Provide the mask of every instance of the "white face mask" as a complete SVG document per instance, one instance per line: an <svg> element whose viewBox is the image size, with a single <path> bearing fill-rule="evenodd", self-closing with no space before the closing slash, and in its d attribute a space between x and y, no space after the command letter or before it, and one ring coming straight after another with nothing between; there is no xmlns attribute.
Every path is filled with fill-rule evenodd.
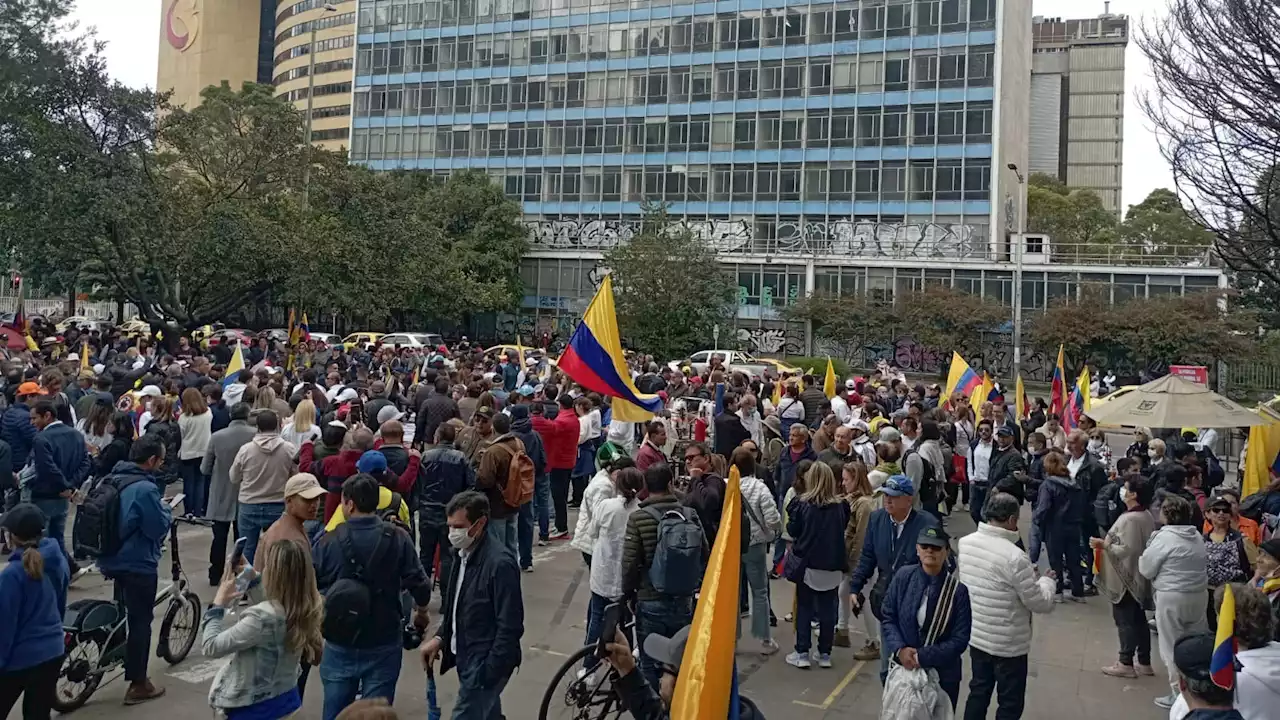
<svg viewBox="0 0 1280 720"><path fill-rule="evenodd" d="M475 538L469 535L469 528L449 528L448 537L451 546L460 551L466 551L473 545Z"/></svg>
<svg viewBox="0 0 1280 720"><path fill-rule="evenodd" d="M1093 450L1097 450L1101 449L1102 445L1102 441L1095 439L1091 439L1088 444L1089 449Z"/></svg>
<svg viewBox="0 0 1280 720"><path fill-rule="evenodd" d="M1158 456L1156 451L1153 449L1149 449L1148 451L1148 455L1150 459L1157 459Z"/></svg>
<svg viewBox="0 0 1280 720"><path fill-rule="evenodd" d="M1127 504L1128 492L1127 487L1121 486L1118 490L1118 498L1121 504Z"/></svg>

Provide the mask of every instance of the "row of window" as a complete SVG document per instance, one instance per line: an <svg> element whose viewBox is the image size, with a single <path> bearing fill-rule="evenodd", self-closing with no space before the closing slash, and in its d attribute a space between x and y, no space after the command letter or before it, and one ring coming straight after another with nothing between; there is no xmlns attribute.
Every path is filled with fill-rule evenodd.
<svg viewBox="0 0 1280 720"><path fill-rule="evenodd" d="M325 14L313 20L303 22L284 29L277 34L276 39L277 44L287 39L310 33L314 28L316 31L349 25L355 23L355 12L336 14Z"/></svg>
<svg viewBox="0 0 1280 720"><path fill-rule="evenodd" d="M349 134L349 128L345 127L322 130L313 130L311 134L312 140L314 142L337 140L344 140L348 138Z"/></svg>
<svg viewBox="0 0 1280 720"><path fill-rule="evenodd" d="M404 86L374 86L357 98L357 116L408 116L517 110L664 104L722 100L791 97L963 87L987 87L993 83L993 52L988 48L973 48L966 54L952 54L882 59L881 55L799 59L734 65L715 65L571 74L548 78L517 77L433 82Z"/></svg>
<svg viewBox="0 0 1280 720"><path fill-rule="evenodd" d="M315 63L315 71L317 75L321 75L332 72L350 72L353 66L353 58L342 59ZM281 73L273 78L273 84L278 85L284 82L307 77L310 71L308 64Z"/></svg>
<svg viewBox="0 0 1280 720"><path fill-rule="evenodd" d="M312 108L312 119L321 119L333 117L342 117L350 115L351 107L348 103L344 105L336 105L324 107Z"/></svg>
<svg viewBox="0 0 1280 720"><path fill-rule="evenodd" d="M586 13L615 9L683 4L682 0L655 0L644 3L595 0L427 0L405 4L388 2L363 3L359 12L359 31L376 32L464 25ZM860 8L835 10L831 3L819 3L819 11L839 12L843 32L862 38L958 31L991 27L995 16L996 0L892 0L874 5L866 3ZM770 15L787 18L787 23L777 23L776 37L805 36L810 15L791 8L778 8L764 11ZM838 24L832 23L832 34Z"/></svg>
<svg viewBox="0 0 1280 720"><path fill-rule="evenodd" d="M333 50L348 48L354 46L354 35L348 35L340 37L317 41L314 45L314 50L318 53ZM277 54L274 59L275 64L306 55L312 51L312 44L306 43L289 49Z"/></svg>
<svg viewBox="0 0 1280 720"><path fill-rule="evenodd" d="M676 116L657 118L621 118L409 128L370 129L370 136L395 137L400 156L411 157L485 155L489 156L582 155L613 153L670 153L735 150L813 149L973 143L990 143L993 118L990 104L958 105L819 110L776 113Z"/></svg>
<svg viewBox="0 0 1280 720"><path fill-rule="evenodd" d="M290 102L295 102L307 99L310 90L311 97L316 97L339 94L350 94L352 89L352 82L340 82L317 85L312 89L304 87L284 93L278 96L284 98Z"/></svg>
<svg viewBox="0 0 1280 720"><path fill-rule="evenodd" d="M331 0L301 0L301 1L277 10L276 21L277 27L284 20L294 15L331 4ZM339 3L344 0L338 0Z"/></svg>

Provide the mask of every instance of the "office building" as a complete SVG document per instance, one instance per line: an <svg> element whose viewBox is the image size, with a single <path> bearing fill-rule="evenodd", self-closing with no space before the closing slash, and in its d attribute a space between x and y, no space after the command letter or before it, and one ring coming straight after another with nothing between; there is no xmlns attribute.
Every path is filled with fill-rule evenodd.
<svg viewBox="0 0 1280 720"><path fill-rule="evenodd" d="M1032 26L1033 46L1031 93L1030 171L1049 174L1073 187L1092 189L1100 196L1106 208L1119 215L1122 211L1122 172L1125 89L1124 81L1125 53L1129 38L1129 18L1107 13L1095 18L1070 19L1034 17Z"/></svg>
<svg viewBox="0 0 1280 720"><path fill-rule="evenodd" d="M171 103L188 108L199 103L202 89L225 82L235 89L249 81L276 85L278 94L289 98L304 114L308 107L308 76L314 39L315 81L312 137L319 146L335 149L346 146L349 132L356 0L301 0L162 0L157 89L172 92Z"/></svg>

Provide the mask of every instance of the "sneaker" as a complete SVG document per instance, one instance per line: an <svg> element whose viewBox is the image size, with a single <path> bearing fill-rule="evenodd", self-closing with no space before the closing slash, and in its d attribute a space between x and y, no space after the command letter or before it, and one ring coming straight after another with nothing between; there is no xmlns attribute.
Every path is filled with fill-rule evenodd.
<svg viewBox="0 0 1280 720"><path fill-rule="evenodd" d="M820 668L824 668L828 669L832 667L831 657L830 653L820 653L818 659L818 663Z"/></svg>
<svg viewBox="0 0 1280 720"><path fill-rule="evenodd" d="M534 569L532 565L522 568L523 573L533 573Z"/></svg>
<svg viewBox="0 0 1280 720"><path fill-rule="evenodd" d="M1090 597L1098 596L1100 591L1095 585L1086 585L1083 591L1083 595Z"/></svg>
<svg viewBox="0 0 1280 720"><path fill-rule="evenodd" d="M1137 674L1141 676L1155 676L1154 668L1149 664L1145 665L1140 663L1135 663L1134 667Z"/></svg>
<svg viewBox="0 0 1280 720"><path fill-rule="evenodd" d="M740 610L740 618L749 618L751 614L749 608Z"/></svg>
<svg viewBox="0 0 1280 720"><path fill-rule="evenodd" d="M1053 602L1056 604L1063 604L1065 601L1064 595L1061 593L1056 593L1053 597Z"/></svg>
<svg viewBox="0 0 1280 720"><path fill-rule="evenodd" d="M1084 604L1087 602L1086 597L1082 596L1077 596L1073 595L1067 597L1071 602L1079 604Z"/></svg>
<svg viewBox="0 0 1280 720"><path fill-rule="evenodd" d="M537 541L537 545L541 547L546 547L549 543L549 538L539 538Z"/></svg>
<svg viewBox="0 0 1280 720"><path fill-rule="evenodd" d="M1154 704L1159 707L1166 710L1170 709L1174 705L1179 696L1170 694L1166 696L1162 696L1154 699Z"/></svg>
<svg viewBox="0 0 1280 720"><path fill-rule="evenodd" d="M788 613L783 617L784 621L790 623L794 621L794 617L792 613Z"/></svg>
<svg viewBox="0 0 1280 720"><path fill-rule="evenodd" d="M562 540L568 539L570 536L568 531L563 531L557 530L550 533L549 539L553 541Z"/></svg>
<svg viewBox="0 0 1280 720"><path fill-rule="evenodd" d="M1132 665L1127 665L1118 662L1112 665L1101 668L1103 674L1113 677L1124 678L1136 678L1137 674Z"/></svg>
<svg viewBox="0 0 1280 720"><path fill-rule="evenodd" d="M792 652L786 656L785 661L788 664L801 669L809 669L811 665L809 654L807 653Z"/></svg>
<svg viewBox="0 0 1280 720"><path fill-rule="evenodd" d="M68 584L73 584L81 578L89 574L90 570L86 567L80 567L73 572L70 576Z"/></svg>
<svg viewBox="0 0 1280 720"><path fill-rule="evenodd" d="M580 502L571 501L567 503L567 509L580 509Z"/></svg>
<svg viewBox="0 0 1280 720"><path fill-rule="evenodd" d="M768 575L769 579L774 580L781 579L781 575L777 572L773 570L769 570Z"/></svg>
<svg viewBox="0 0 1280 720"><path fill-rule="evenodd" d="M819 623L816 619L811 621L811 628L815 630L819 629L820 625Z"/></svg>
<svg viewBox="0 0 1280 720"><path fill-rule="evenodd" d="M123 701L125 705L136 705L165 695L165 689L154 685L149 679L139 682L130 684L127 690Z"/></svg>
<svg viewBox="0 0 1280 720"><path fill-rule="evenodd" d="M854 656L855 660L866 661L878 660L880 657L880 648L878 642L872 641L868 641L862 648L855 652Z"/></svg>
<svg viewBox="0 0 1280 720"><path fill-rule="evenodd" d="M761 650L760 649L761 654L767 657L772 655L779 651L780 647L774 640L771 639L762 641Z"/></svg>
<svg viewBox="0 0 1280 720"><path fill-rule="evenodd" d="M847 648L851 646L848 630L846 629L837 628L834 635L833 644L834 646Z"/></svg>

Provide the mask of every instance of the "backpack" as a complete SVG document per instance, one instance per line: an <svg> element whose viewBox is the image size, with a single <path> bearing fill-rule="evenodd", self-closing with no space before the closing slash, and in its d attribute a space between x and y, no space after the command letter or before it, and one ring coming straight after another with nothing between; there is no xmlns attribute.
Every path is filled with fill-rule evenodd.
<svg viewBox="0 0 1280 720"><path fill-rule="evenodd" d="M908 457L914 456L918 457L922 465L922 478L917 492L923 505L931 506L939 501L937 494L937 484L938 478L932 463L921 455L915 447L906 452L902 459L902 466L905 472Z"/></svg>
<svg viewBox="0 0 1280 720"><path fill-rule="evenodd" d="M1120 506L1118 494L1121 484L1113 481L1104 485L1094 497L1092 504L1094 519L1099 529L1103 532L1109 530L1122 511Z"/></svg>
<svg viewBox="0 0 1280 720"><path fill-rule="evenodd" d="M504 503L510 507L517 508L532 501L534 492L536 472L533 461L525 452L523 443L517 437L517 445L515 449L506 447L511 456L508 468L508 475L501 489Z"/></svg>
<svg viewBox="0 0 1280 720"><path fill-rule="evenodd" d="M400 517L399 510L404 501L402 497L399 493L392 490L391 499L387 507L378 509L374 512L382 521L402 529L412 537L412 531L403 521Z"/></svg>
<svg viewBox="0 0 1280 720"><path fill-rule="evenodd" d="M115 555L120 551L123 541L120 531L122 518L121 495L128 486L147 478L135 476L124 479L108 475L89 491L82 504L78 506L72 536L74 549L95 558Z"/></svg>
<svg viewBox="0 0 1280 720"><path fill-rule="evenodd" d="M344 562L338 579L330 586L324 597L324 615L322 623L322 636L327 641L351 647L358 642L368 620L372 615L375 590L366 583L364 576L366 568L379 568L391 546L395 529L389 525L384 525L381 536L372 554L365 563L357 557L348 526L344 524L335 531L335 541L340 543L344 558Z"/></svg>
<svg viewBox="0 0 1280 720"><path fill-rule="evenodd" d="M645 512L658 522L657 539L649 572L650 583L656 592L665 595L680 597L692 596L699 588L703 573L702 558L703 530L692 510L680 505L663 512L651 507L644 508Z"/></svg>

